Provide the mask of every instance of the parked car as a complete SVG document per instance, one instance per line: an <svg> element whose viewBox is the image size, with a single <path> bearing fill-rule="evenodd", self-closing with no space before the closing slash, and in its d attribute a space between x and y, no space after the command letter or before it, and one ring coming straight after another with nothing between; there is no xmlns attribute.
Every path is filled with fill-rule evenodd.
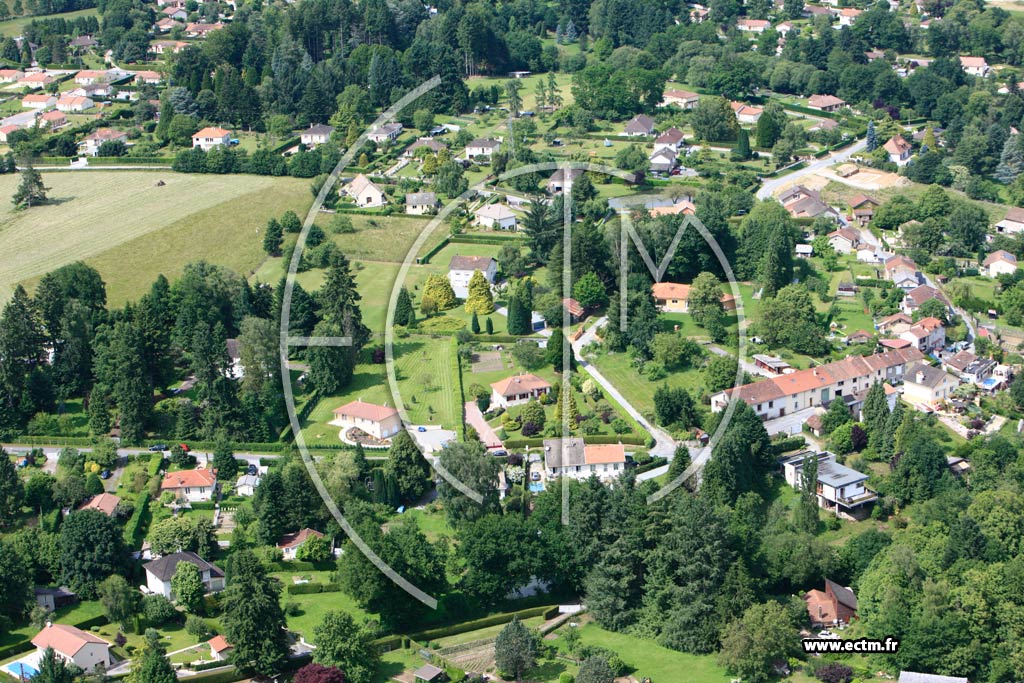
<svg viewBox="0 0 1024 683"><path fill-rule="evenodd" d="M151 452L163 452L168 450L168 445L160 443L162 444L151 445L148 449Z"/></svg>
<svg viewBox="0 0 1024 683"><path fill-rule="evenodd" d="M112 476L110 470L106 469L104 469L99 473L99 477L104 480L108 479Z"/></svg>
<svg viewBox="0 0 1024 683"><path fill-rule="evenodd" d="M185 453L189 453L190 452L190 448L186 443L183 443L179 444L180 449Z"/></svg>
<svg viewBox="0 0 1024 683"><path fill-rule="evenodd" d="M531 480L535 482L540 481L541 479L541 473L537 471L533 471L531 474Z"/></svg>
<svg viewBox="0 0 1024 683"><path fill-rule="evenodd" d="M254 464L249 464L246 471L248 475L256 475L258 470L257 466Z"/></svg>

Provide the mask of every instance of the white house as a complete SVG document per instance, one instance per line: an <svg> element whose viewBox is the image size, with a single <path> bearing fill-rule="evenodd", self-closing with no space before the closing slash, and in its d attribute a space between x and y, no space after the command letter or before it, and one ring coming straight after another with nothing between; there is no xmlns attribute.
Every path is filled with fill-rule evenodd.
<svg viewBox="0 0 1024 683"><path fill-rule="evenodd" d="M302 131L300 135L300 142L307 147L313 148L322 144L326 144L329 140L331 135L334 131L334 127L324 124L315 124Z"/></svg>
<svg viewBox="0 0 1024 683"><path fill-rule="evenodd" d="M1014 273L1017 269L1017 259L1013 254L1003 250L998 250L988 255L982 263L985 268L989 277L994 278L1004 274L1009 275Z"/></svg>
<svg viewBox="0 0 1024 683"><path fill-rule="evenodd" d="M493 154L500 150L501 141L493 139L475 139L466 145L466 158L470 160L474 160L480 157L489 158Z"/></svg>
<svg viewBox="0 0 1024 683"><path fill-rule="evenodd" d="M940 350L945 346L945 329L941 321L934 317L925 317L915 323L907 330L900 334L899 338L910 342L913 347L918 349L924 353Z"/></svg>
<svg viewBox="0 0 1024 683"><path fill-rule="evenodd" d="M744 32L750 32L760 34L767 30L771 25L770 21L757 19L739 18L736 25L738 30Z"/></svg>
<svg viewBox="0 0 1024 683"><path fill-rule="evenodd" d="M110 643L93 634L69 625L48 623L31 641L40 656L50 647L66 664L72 664L88 672L92 671L98 666L109 667L113 662L110 652Z"/></svg>
<svg viewBox="0 0 1024 683"><path fill-rule="evenodd" d="M1024 231L1024 208L1013 207L1008 210L1005 218L995 224L996 232L1002 234L1018 234Z"/></svg>
<svg viewBox="0 0 1024 683"><path fill-rule="evenodd" d="M828 239L829 243L836 252L843 254L848 254L854 251L860 245L861 239L861 235L857 230L850 228L840 228L828 234Z"/></svg>
<svg viewBox="0 0 1024 683"><path fill-rule="evenodd" d="M558 168L547 181L545 186L547 191L551 194L556 194L562 192L566 184L566 174L565 169ZM584 169L568 169L568 182L574 182L584 173Z"/></svg>
<svg viewBox="0 0 1024 683"><path fill-rule="evenodd" d="M842 8L838 14L840 27L849 26L853 26L857 19L863 12L863 10L852 8Z"/></svg>
<svg viewBox="0 0 1024 683"><path fill-rule="evenodd" d="M56 105L57 99L55 96L48 94L26 94L21 101L22 108L40 110L49 109Z"/></svg>
<svg viewBox="0 0 1024 683"><path fill-rule="evenodd" d="M159 558L143 565L147 581L146 586L151 593L162 595L169 599L173 599L171 584L179 563L185 562L195 565L198 569L206 592L210 593L222 591L225 586L225 576L221 569L190 551L180 551Z"/></svg>
<svg viewBox="0 0 1024 683"><path fill-rule="evenodd" d="M62 112L81 112L92 108L96 105L92 99L84 96L78 96L64 95L59 98L56 103L56 108Z"/></svg>
<svg viewBox="0 0 1024 683"><path fill-rule="evenodd" d="M74 82L79 85L91 85L96 83L105 82L108 80L108 75L106 71L88 70L82 70L77 73L74 78Z"/></svg>
<svg viewBox="0 0 1024 683"><path fill-rule="evenodd" d="M685 110L694 109L699 102L699 96L697 93L681 90L668 90L664 92L662 101L659 106L664 107L672 105L677 106Z"/></svg>
<svg viewBox="0 0 1024 683"><path fill-rule="evenodd" d="M474 221L476 225L493 229L510 230L515 230L517 226L517 219L516 214L504 204L486 204L474 212L475 219Z"/></svg>
<svg viewBox="0 0 1024 683"><path fill-rule="evenodd" d="M959 378L943 369L934 367L925 363L917 363L907 369L904 379L904 392L902 398L919 409L934 410L951 397L953 392L960 384Z"/></svg>
<svg viewBox="0 0 1024 683"><path fill-rule="evenodd" d="M412 215L423 215L431 213L436 210L440 203L434 192L422 192L418 193L410 193L405 196L406 213Z"/></svg>
<svg viewBox="0 0 1024 683"><path fill-rule="evenodd" d="M104 142L113 141L119 141L127 143L128 138L127 133L108 128L99 128L82 140L79 144L83 149L83 153L88 156L97 156L100 147Z"/></svg>
<svg viewBox="0 0 1024 683"><path fill-rule="evenodd" d="M545 472L549 478L568 477L581 480L594 476L604 480L617 478L626 468L625 450L622 444L593 444L587 445L578 437L568 439L547 439L543 442Z"/></svg>
<svg viewBox="0 0 1024 683"><path fill-rule="evenodd" d="M959 57L962 70L969 75L980 77L987 77L990 72L990 68L984 57L961 56Z"/></svg>
<svg viewBox="0 0 1024 683"><path fill-rule="evenodd" d="M734 112L739 123L752 125L757 123L763 113L763 108L753 106L739 102L731 102L730 104Z"/></svg>
<svg viewBox="0 0 1024 683"><path fill-rule="evenodd" d="M675 151L670 148L660 148L649 156L649 168L652 173L670 173L677 163L677 156Z"/></svg>
<svg viewBox="0 0 1024 683"><path fill-rule="evenodd" d="M216 473L211 469L200 468L188 470L181 470L173 472L166 472L161 483L161 491L169 491L178 499L194 502L208 501L212 499L216 485Z"/></svg>
<svg viewBox="0 0 1024 683"><path fill-rule="evenodd" d="M483 256L468 256L454 255L449 263L448 278L456 297L460 299L468 299L469 291L469 284L474 272L480 271L489 284L493 284L496 277L497 267L497 261L491 257Z"/></svg>
<svg viewBox="0 0 1024 683"><path fill-rule="evenodd" d="M282 551L284 559L289 560L294 560L299 549L312 537L324 538L324 534L313 529L308 528L304 528L298 532L285 534L279 541L278 546Z"/></svg>
<svg viewBox="0 0 1024 683"><path fill-rule="evenodd" d="M803 466L808 458L817 459L817 498L819 506L831 510L851 514L864 505L877 499L877 495L864 485L870 476L837 463L835 454L828 452L817 453L805 451L784 459L782 463L783 471L786 482L795 489L801 489Z"/></svg>
<svg viewBox="0 0 1024 683"><path fill-rule="evenodd" d="M341 188L341 192L351 197L355 200L356 205L362 208L371 208L383 206L386 202L386 198L383 191L363 174L358 174L353 180Z"/></svg>
<svg viewBox="0 0 1024 683"><path fill-rule="evenodd" d="M656 153L661 150L668 149L674 153L678 152L684 141L684 134L676 127L672 127L659 135L654 142L654 152Z"/></svg>
<svg viewBox="0 0 1024 683"><path fill-rule="evenodd" d="M903 166L909 163L911 155L911 146L902 136L898 135L891 138L884 144L884 148L888 155L890 161L898 166Z"/></svg>
<svg viewBox="0 0 1024 683"><path fill-rule="evenodd" d="M398 138L404 128L401 123L392 122L373 129L368 135L368 139L376 143L392 142Z"/></svg>
<svg viewBox="0 0 1024 683"><path fill-rule="evenodd" d="M524 404L551 391L551 385L545 380L533 374L526 373L509 377L490 385L492 389L491 404L505 408L512 406Z"/></svg>
<svg viewBox="0 0 1024 683"><path fill-rule="evenodd" d="M257 487L258 487L261 479L260 476L252 474L243 474L237 480L235 489L237 494L242 496L249 497L253 496Z"/></svg>
<svg viewBox="0 0 1024 683"><path fill-rule="evenodd" d="M223 635L218 635L206 642L210 646L211 658L215 661L224 661L228 660L231 652L233 650L233 646L229 644Z"/></svg>
<svg viewBox="0 0 1024 683"><path fill-rule="evenodd" d="M193 148L200 148L207 151L217 146L229 144L231 134L228 130L217 127L206 127L192 135Z"/></svg>
<svg viewBox="0 0 1024 683"><path fill-rule="evenodd" d="M356 428L379 440L387 439L398 433L402 428L402 423L399 413L395 408L366 402L358 399L333 410L334 417L331 424L342 428L342 432L347 432L351 429Z"/></svg>

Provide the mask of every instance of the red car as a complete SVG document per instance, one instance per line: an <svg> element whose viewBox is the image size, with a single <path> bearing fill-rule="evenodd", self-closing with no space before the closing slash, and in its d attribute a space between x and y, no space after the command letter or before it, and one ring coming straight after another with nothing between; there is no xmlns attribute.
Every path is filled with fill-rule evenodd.
<svg viewBox="0 0 1024 683"><path fill-rule="evenodd" d="M188 445L184 443L180 443L179 446L183 452L188 453L190 452L190 449Z"/></svg>

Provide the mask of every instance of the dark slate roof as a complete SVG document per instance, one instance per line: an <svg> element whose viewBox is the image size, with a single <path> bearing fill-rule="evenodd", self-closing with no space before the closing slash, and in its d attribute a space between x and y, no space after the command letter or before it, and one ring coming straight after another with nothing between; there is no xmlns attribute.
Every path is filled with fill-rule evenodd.
<svg viewBox="0 0 1024 683"><path fill-rule="evenodd" d="M224 577L223 571L219 568L203 559L193 552L189 551L183 551L171 554L152 561L142 566L146 571L152 574L162 581L168 581L173 578L177 566L181 561L189 562L195 565L202 571L209 570L213 577Z"/></svg>
<svg viewBox="0 0 1024 683"><path fill-rule="evenodd" d="M857 599L853 591L849 588L840 585L826 578L825 580L826 584L837 598L838 602L854 610L857 610Z"/></svg>

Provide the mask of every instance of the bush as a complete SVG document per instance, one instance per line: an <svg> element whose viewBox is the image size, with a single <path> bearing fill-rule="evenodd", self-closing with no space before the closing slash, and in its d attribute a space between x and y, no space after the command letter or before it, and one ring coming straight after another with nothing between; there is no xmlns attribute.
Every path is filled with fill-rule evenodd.
<svg viewBox="0 0 1024 683"><path fill-rule="evenodd" d="M813 675L817 678L825 683L850 683L853 677L853 672L852 668L844 664L837 662L829 662L817 668Z"/></svg>
<svg viewBox="0 0 1024 683"><path fill-rule="evenodd" d="M185 624L185 628L188 633L201 640L208 636L211 630L207 623L201 618L195 615L191 615L187 617Z"/></svg>
<svg viewBox="0 0 1024 683"><path fill-rule="evenodd" d="M162 595L156 594L152 594L144 597L142 601L142 611L145 618L149 625L158 627L178 618L179 614L170 601Z"/></svg>

